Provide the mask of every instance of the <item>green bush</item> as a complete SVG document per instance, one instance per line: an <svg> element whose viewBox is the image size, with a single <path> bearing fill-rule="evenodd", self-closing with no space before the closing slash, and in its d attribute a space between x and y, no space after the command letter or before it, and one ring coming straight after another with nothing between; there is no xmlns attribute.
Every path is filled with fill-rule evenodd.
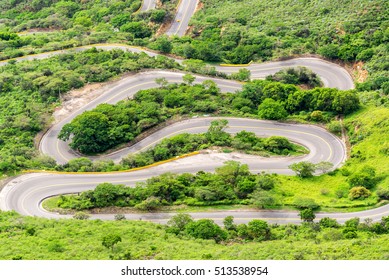
<svg viewBox="0 0 389 280"><path fill-rule="evenodd" d="M362 200L370 196L371 194L371 192L367 189L364 187L360 187L354 187L350 189L349 194L349 199L352 200L358 199Z"/></svg>
<svg viewBox="0 0 389 280"><path fill-rule="evenodd" d="M329 124L328 125L328 130L333 133L336 133L337 134L342 132L342 127L340 122L338 121L333 121Z"/></svg>
<svg viewBox="0 0 389 280"><path fill-rule="evenodd" d="M324 217L326 218L322 218L319 222L319 225L324 228L336 228L340 227L340 224L336 221L338 220L330 218L328 217Z"/></svg>
<svg viewBox="0 0 389 280"><path fill-rule="evenodd" d="M376 173L375 169L369 166L364 166L361 170L351 175L348 179L349 185L352 187L357 186L361 186L365 187L369 189L374 187L375 186L377 182Z"/></svg>
<svg viewBox="0 0 389 280"><path fill-rule="evenodd" d="M227 233L218 226L214 221L207 219L199 219L201 220L190 222L185 228L185 232L190 236L195 237L193 238L208 239L212 239L216 241L217 242L219 242L226 239L227 237Z"/></svg>
<svg viewBox="0 0 389 280"><path fill-rule="evenodd" d="M299 197L295 199L293 204L296 208L301 209L309 209L314 210L319 208L319 204L313 199L309 198L305 198Z"/></svg>
<svg viewBox="0 0 389 280"><path fill-rule="evenodd" d="M296 172L297 176L301 177L302 178L312 177L316 169L316 165L310 162L304 161L300 161L302 162L295 163L289 166L289 168L295 172Z"/></svg>
<svg viewBox="0 0 389 280"><path fill-rule="evenodd" d="M283 105L278 101L276 101L270 98L266 98L258 107L258 115L260 118L272 120L280 120L286 118L288 114Z"/></svg>
<svg viewBox="0 0 389 280"><path fill-rule="evenodd" d="M299 214L300 217L302 221L307 222L313 222L313 221L315 218L316 217L312 209L311 208L308 208L301 210Z"/></svg>
<svg viewBox="0 0 389 280"><path fill-rule="evenodd" d="M160 199L156 197L150 196L152 197L149 197L145 200L135 205L135 208L139 210L146 211L155 211L159 209L162 205Z"/></svg>
<svg viewBox="0 0 389 280"><path fill-rule="evenodd" d="M389 187L379 187L377 190L377 194L380 199L383 199L388 200L389 198Z"/></svg>

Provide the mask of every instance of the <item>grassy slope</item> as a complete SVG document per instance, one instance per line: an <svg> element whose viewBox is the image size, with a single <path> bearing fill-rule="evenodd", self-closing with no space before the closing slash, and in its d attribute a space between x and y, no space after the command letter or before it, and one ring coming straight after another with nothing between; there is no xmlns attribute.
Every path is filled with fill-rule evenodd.
<svg viewBox="0 0 389 280"><path fill-rule="evenodd" d="M359 137L360 141L354 143L352 147L352 156L346 163L342 169L347 169L352 173L357 171L365 165L373 166L377 171L377 175L383 179L376 186L388 186L389 182L389 158L381 150L389 144L389 108L369 106L345 118L345 124L348 129L351 141ZM374 205L377 201L377 197L373 194L370 198L360 201L350 201L347 197L349 186L347 182L347 176L343 176L339 171L332 175L326 175L305 179L296 177L280 176L280 183L278 188L278 192L285 195L284 204L291 204L296 197L309 197L313 198L321 205L325 207L345 207L350 206L354 207L368 205ZM338 198L335 193L337 190L343 190L345 194L343 198ZM361 151L365 159L360 159L353 156L357 151Z"/></svg>
<svg viewBox="0 0 389 280"><path fill-rule="evenodd" d="M146 222L118 221L108 221L50 220L28 217L24 217L11 213L0 213L0 243L0 259L10 259L20 257L24 259L107 259L113 254L116 258L121 255L130 252L132 259L389 259L389 249L387 245L389 241L389 235L371 236L361 232L358 239L351 240L325 241L322 234L315 237L309 237L309 233L305 235L300 233L297 237L290 237L286 240L270 241L259 243L253 242L242 244L217 244L213 241L205 240L189 240L181 239L173 235L166 234L162 226ZM101 245L102 237L110 233L119 234L122 238L122 242L117 244L113 253ZM35 236L29 236L25 228L35 228Z"/></svg>

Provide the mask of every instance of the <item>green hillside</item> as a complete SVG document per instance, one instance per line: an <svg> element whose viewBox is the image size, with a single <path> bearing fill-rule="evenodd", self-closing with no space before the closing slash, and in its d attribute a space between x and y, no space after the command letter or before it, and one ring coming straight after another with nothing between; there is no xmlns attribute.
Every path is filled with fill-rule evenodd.
<svg viewBox="0 0 389 280"><path fill-rule="evenodd" d="M171 233L167 233L164 226L151 223L136 221L111 221L51 220L28 217L22 217L12 212L6 213L0 211L0 259L34 259L38 260L65 259L90 260L101 259L138 259L142 260L207 259L274 259L279 260L290 259L364 259L369 260L389 258L389 250L387 246L389 235L375 233L361 223L358 227L356 238L346 239L344 229L307 226L300 227L292 226L272 227L271 232L274 240L260 242L256 241L242 241L217 243L213 240L196 239L186 236L177 236ZM116 244L113 251L101 245L103 238L110 234L119 235L122 241Z"/></svg>
<svg viewBox="0 0 389 280"><path fill-rule="evenodd" d="M187 37L175 38L173 52L188 58L196 58L208 61L225 61L229 63L247 63L252 60L261 61L310 54L318 54L329 59L337 59L346 62L364 61L370 76L368 83L364 85L364 89L376 89L383 88L387 94L389 89L388 61L389 57L388 43L389 39L389 2L384 0L361 0L357 1L349 0L334 1L328 0L271 0L267 1L259 0L242 1L236 0L204 0L202 9L194 15L191 21L193 26Z"/></svg>

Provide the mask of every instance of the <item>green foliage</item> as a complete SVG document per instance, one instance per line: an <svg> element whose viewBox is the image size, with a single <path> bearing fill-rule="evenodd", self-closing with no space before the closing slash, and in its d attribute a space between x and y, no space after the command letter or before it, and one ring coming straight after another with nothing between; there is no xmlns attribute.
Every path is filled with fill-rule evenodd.
<svg viewBox="0 0 389 280"><path fill-rule="evenodd" d="M295 172L296 172L297 176L301 177L302 178L312 177L314 172L315 172L316 168L315 164L311 163L312 162L300 161L302 162L295 163L289 166L289 168Z"/></svg>
<svg viewBox="0 0 389 280"><path fill-rule="evenodd" d="M187 234L195 238L204 239L212 239L216 241L217 242L219 242L226 239L227 235L225 231L220 228L214 221L207 219L199 219L201 220L190 222L185 228L186 235Z"/></svg>
<svg viewBox="0 0 389 280"><path fill-rule="evenodd" d="M316 217L312 209L310 208L306 208L308 209L304 209L300 211L299 215L302 221L307 222L313 222L313 221L315 218Z"/></svg>
<svg viewBox="0 0 389 280"><path fill-rule="evenodd" d="M138 204L135 205L135 208L139 210L153 212L151 211L155 211L159 209L161 205L161 202L159 198L150 196L146 199Z"/></svg>
<svg viewBox="0 0 389 280"><path fill-rule="evenodd" d="M378 187L377 194L380 198L381 199L383 199L388 200L389 198L389 187L380 187L379 189Z"/></svg>
<svg viewBox="0 0 389 280"><path fill-rule="evenodd" d="M60 135L62 139L67 139L73 135L71 146L85 153L96 153L105 151L122 143L130 141L144 131L176 115L205 113L204 114L224 112L237 116L244 114L254 117L257 113L261 118L272 119L283 119L288 116L288 112L295 113L305 110L326 110L332 112L350 112L358 108L359 101L354 91L341 91L334 89L315 89L311 91L301 91L292 85L285 85L278 82L264 81L255 81L245 84L242 91L237 93L221 93L212 81L205 81L201 84L190 86L196 81L192 75L187 74L182 78L186 84L167 84L166 80L158 80L161 88L140 91L134 96L134 100L123 101L115 105L101 104L95 109L80 115L64 127ZM246 150L251 146L254 150L261 151L264 147L274 153L287 155L289 147L282 149L277 148L272 151L272 142L280 142L281 138L272 138L263 143L257 142L242 141L238 138L233 144L238 149ZM226 125L214 123L206 135L207 139L217 146L229 145L231 140L228 134L223 131ZM153 162L143 158L138 160L146 164ZM315 90L324 90L323 94L318 94ZM334 106L325 106L332 102ZM260 104L257 111L255 104ZM92 116L95 120L89 121Z"/></svg>
<svg viewBox="0 0 389 280"><path fill-rule="evenodd" d="M359 1L357 8L352 1L335 3L329 0L319 2L269 0L240 1L228 0L205 0L203 8L193 16L190 36L175 39L173 53L186 57L213 61L217 59L232 63L247 63L254 59L260 61L309 54L318 54L329 59L340 59L352 62L359 59L367 63L365 67L370 71L368 81L364 83L364 87L368 90L384 89L384 83L388 81L388 75L386 63L389 53L386 47L389 38L387 26L388 17L385 12L389 7L387 1L383 0L367 1ZM297 83L295 74L283 73L281 78L293 83Z"/></svg>
<svg viewBox="0 0 389 280"><path fill-rule="evenodd" d="M319 206L314 199L310 198L305 198L299 197L294 200L294 206L299 209L309 209L314 210L318 208L319 208Z"/></svg>
<svg viewBox="0 0 389 280"><path fill-rule="evenodd" d="M319 172L325 173L329 171L329 170L333 168L333 164L330 162L329 162L324 161L320 162L315 165L315 169L321 171Z"/></svg>
<svg viewBox="0 0 389 280"><path fill-rule="evenodd" d="M340 226L338 222L334 219L326 217L321 219L320 218L319 225L323 228L338 228Z"/></svg>
<svg viewBox="0 0 389 280"><path fill-rule="evenodd" d="M277 259L275 260L294 259L298 254L306 259L351 259L382 260L387 258L387 245L389 238L387 231L387 216L377 223L370 223L369 227L361 228L361 223L349 222L336 228L325 228L312 225L269 225L269 239L260 242L252 241L248 234L248 225L244 224L237 226L237 234L230 230L224 242L217 243L212 240L196 239L188 238L185 231L178 235L167 233L168 228L157 224L139 221L115 221L60 219L59 220L20 216L14 212L0 212L0 243L0 259L6 259L45 260L49 259L60 260L100 259L129 260L140 260L149 259L160 260L183 259L227 259L240 260ZM122 241L115 244L113 253L110 245L105 251L101 241L109 235L118 235ZM266 227L265 223L260 223L254 232L265 233L258 236L266 236ZM36 228L36 235L27 237L25 228ZM348 235L353 235L354 239L347 239Z"/></svg>
<svg viewBox="0 0 389 280"><path fill-rule="evenodd" d="M74 219L81 220L86 220L90 218L90 215L87 214L83 212L78 212L74 214L73 217Z"/></svg>
<svg viewBox="0 0 389 280"><path fill-rule="evenodd" d="M377 183L376 172L374 168L369 166L365 166L358 172L357 172L350 176L348 180L351 187L358 186L362 186L368 188L373 188L376 184Z"/></svg>
<svg viewBox="0 0 389 280"><path fill-rule="evenodd" d="M332 121L332 122L328 124L328 130L333 133L337 133L335 134L341 133L342 129L342 127L339 121Z"/></svg>
<svg viewBox="0 0 389 280"><path fill-rule="evenodd" d="M134 36L135 39L139 38L143 38L148 37L150 36L152 32L148 26L143 22L130 22L125 24L120 27L120 31L130 33Z"/></svg>
<svg viewBox="0 0 389 280"><path fill-rule="evenodd" d="M258 220L253 220L248 223L247 227L247 231L249 239L257 241L261 241L268 240L270 237L270 230L269 226L266 221Z"/></svg>
<svg viewBox="0 0 389 280"><path fill-rule="evenodd" d="M163 53L169 53L172 49L172 45L168 37L166 36L162 36L158 37L152 46L153 46L153 49L157 50Z"/></svg>
<svg viewBox="0 0 389 280"><path fill-rule="evenodd" d="M250 81L251 74L250 70L249 70L245 68L241 68L237 73L234 73L230 75L230 78L235 80L247 82Z"/></svg>
<svg viewBox="0 0 389 280"><path fill-rule="evenodd" d="M268 119L273 120L279 120L283 119L287 117L287 112L281 103L270 98L267 98L259 105L258 110L258 114L260 118Z"/></svg>
<svg viewBox="0 0 389 280"><path fill-rule="evenodd" d="M55 165L54 161L46 156L39 156L34 147L34 137L41 130L48 126L50 120L50 116L62 94L74 88L80 88L86 83L105 81L126 71L136 71L145 67L158 68L169 68L178 66L173 61L165 58L151 58L144 54L136 54L119 50L105 51L91 49L87 51L59 55L43 60L22 62L1 67L0 82L0 136L0 172L11 172L15 170L32 168L53 169ZM89 112L79 118L73 123L77 126L67 125L62 133L63 139L67 138L73 129L86 135L76 135L74 139L81 149L90 152L96 152L100 150L100 145L107 147L107 141L112 143L130 140L134 137L129 133L124 133L126 127L131 126L133 113L131 115L128 111L112 116L123 120L118 125L109 129L107 125L111 125L111 119L103 113L110 110L103 104L96 112ZM86 172L94 168L97 172L101 166L87 163L87 159L79 159L71 162L64 168L68 171L79 171L81 166L86 166ZM143 117L148 118L153 114L155 104L144 104ZM85 136L90 137L88 142ZM151 115L146 115L148 111Z"/></svg>
<svg viewBox="0 0 389 280"><path fill-rule="evenodd" d="M127 0L123 1L115 0L106 2L98 1L61 1L55 0L39 1L37 6L33 0L12 2L8 0L1 0L0 5L0 16L3 20L0 24L0 60L38 52L43 52L90 44L109 42L124 42L143 45L147 43L143 38L150 38L152 34L156 32L164 21L170 19L175 11L175 1L161 4L158 9L135 13L141 7L141 0ZM28 31L19 37L13 32Z"/></svg>
<svg viewBox="0 0 389 280"><path fill-rule="evenodd" d="M371 192L367 189L364 187L354 187L350 189L349 194L349 199L351 200L358 199L362 200L370 196L371 194Z"/></svg>
<svg viewBox="0 0 389 280"><path fill-rule="evenodd" d="M227 127L228 125L228 121L226 120L216 120L211 122L211 125L208 130L205 136L210 142L215 143L215 145L223 146L224 145L228 145L230 141L230 137L229 134L224 131Z"/></svg>
<svg viewBox="0 0 389 280"><path fill-rule="evenodd" d="M287 84L301 85L305 85L309 87L309 88L313 88L322 86L322 83L320 79L317 74L313 72L309 69L305 67L298 67L296 68L289 68L281 70L273 75L267 76L266 79L268 80L281 82Z"/></svg>
<svg viewBox="0 0 389 280"><path fill-rule="evenodd" d="M102 245L108 249L111 249L112 253L114 249L114 247L117 243L122 241L122 239L120 235L116 234L109 234L105 236L104 236L102 240Z"/></svg>
<svg viewBox="0 0 389 280"><path fill-rule="evenodd" d="M167 223L168 227L167 231L170 232L177 234L178 234L184 231L187 225L193 222L193 218L188 214L181 213L172 217Z"/></svg>
<svg viewBox="0 0 389 280"><path fill-rule="evenodd" d="M274 197L269 193L271 192L261 190L257 190L251 194L251 204L257 208L263 209L270 208L276 205L276 201Z"/></svg>
<svg viewBox="0 0 389 280"><path fill-rule="evenodd" d="M186 174L176 175L169 173L148 179L145 183L141 183L134 187L130 188L123 185L115 185L108 183L99 184L94 190L83 192L79 195L67 196L60 196L57 201L57 206L63 208L80 210L93 208L114 206L119 207L134 207L139 210L146 211L154 211L165 205L175 205L179 204L194 205L232 204L238 202L238 199L246 199L251 193L261 190L267 190L275 186L275 177L264 173L256 175L250 173L247 165L243 165L238 162L231 161L227 161L224 165L216 169L215 173L210 173L200 172L196 175ZM183 218L178 215L177 219Z"/></svg>
<svg viewBox="0 0 389 280"><path fill-rule="evenodd" d="M223 219L223 223L225 230L230 231L236 231L237 227L234 222L234 217L232 216L228 216Z"/></svg>

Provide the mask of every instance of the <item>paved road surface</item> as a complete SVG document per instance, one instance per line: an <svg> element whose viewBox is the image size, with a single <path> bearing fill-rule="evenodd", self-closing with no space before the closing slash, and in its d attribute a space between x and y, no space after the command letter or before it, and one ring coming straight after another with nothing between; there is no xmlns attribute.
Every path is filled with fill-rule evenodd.
<svg viewBox="0 0 389 280"><path fill-rule="evenodd" d="M148 11L155 8L156 6L156 0L143 0L143 1L140 11Z"/></svg>
<svg viewBox="0 0 389 280"><path fill-rule="evenodd" d="M172 24L166 34L170 36L174 35L179 36L183 36L188 28L189 22L196 9L198 2L198 0L181 0L179 4L177 12Z"/></svg>

